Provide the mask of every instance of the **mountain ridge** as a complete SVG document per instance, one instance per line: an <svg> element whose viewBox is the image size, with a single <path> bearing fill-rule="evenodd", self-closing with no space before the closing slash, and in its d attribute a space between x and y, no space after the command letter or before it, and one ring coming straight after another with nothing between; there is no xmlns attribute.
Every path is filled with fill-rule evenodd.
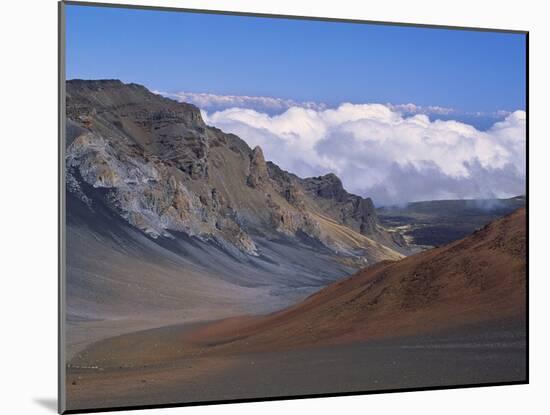
<svg viewBox="0 0 550 415"><path fill-rule="evenodd" d="M185 232L192 236L212 238L223 244L230 244L248 255L259 255L250 232L295 234L301 231L339 254L361 257L362 244L369 245L363 252L369 262L390 257L397 258L407 248L402 240L387 233L378 220L372 201L346 192L338 178L331 174L322 177L301 179L266 161L260 148L251 149L238 137L204 124L198 107L153 94L141 85L123 83L117 80L67 81L68 150L68 175L72 191L78 194L78 181L73 172L78 171L82 179L93 186L109 189L112 204L129 223L153 237L170 237L170 230ZM355 244L343 237L317 215L326 216L338 226L344 226L359 234Z"/></svg>

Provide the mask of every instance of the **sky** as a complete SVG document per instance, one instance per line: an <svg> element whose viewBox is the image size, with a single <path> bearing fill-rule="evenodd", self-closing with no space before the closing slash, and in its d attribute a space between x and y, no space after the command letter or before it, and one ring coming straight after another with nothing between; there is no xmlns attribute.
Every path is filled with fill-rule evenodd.
<svg viewBox="0 0 550 415"><path fill-rule="evenodd" d="M523 193L525 188L525 35L519 34L283 19L124 9L69 5L67 9L67 78L97 79L114 78L142 84L155 92L199 106L207 123L238 134L251 145L261 145L267 158L300 175L339 174L348 190L372 197L380 204L435 198L505 197Z"/></svg>

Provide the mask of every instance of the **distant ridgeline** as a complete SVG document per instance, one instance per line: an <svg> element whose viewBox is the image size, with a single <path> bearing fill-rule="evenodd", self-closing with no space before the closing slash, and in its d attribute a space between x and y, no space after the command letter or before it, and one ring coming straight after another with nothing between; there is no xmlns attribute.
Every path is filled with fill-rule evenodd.
<svg viewBox="0 0 550 415"><path fill-rule="evenodd" d="M525 206L526 202L525 196L519 196L507 199L450 200L416 202L403 206L394 206L378 208L377 212L381 223L388 228L400 230L410 243L425 246L439 246L464 237L494 220Z"/></svg>

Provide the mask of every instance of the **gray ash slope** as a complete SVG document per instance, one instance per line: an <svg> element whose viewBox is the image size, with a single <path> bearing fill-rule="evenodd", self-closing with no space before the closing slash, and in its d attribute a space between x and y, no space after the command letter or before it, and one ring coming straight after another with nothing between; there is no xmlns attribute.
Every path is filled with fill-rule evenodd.
<svg viewBox="0 0 550 415"><path fill-rule="evenodd" d="M142 321L169 321L203 320L246 312L264 312L282 307L363 266L386 259L400 259L408 248L399 234L388 232L380 223L371 200L347 193L335 175L302 179L266 161L260 148L252 149L240 138L205 124L197 107L153 94L143 86L112 80L91 81L73 80L67 82L66 169L67 175L67 274L68 313L74 323L124 318Z"/></svg>

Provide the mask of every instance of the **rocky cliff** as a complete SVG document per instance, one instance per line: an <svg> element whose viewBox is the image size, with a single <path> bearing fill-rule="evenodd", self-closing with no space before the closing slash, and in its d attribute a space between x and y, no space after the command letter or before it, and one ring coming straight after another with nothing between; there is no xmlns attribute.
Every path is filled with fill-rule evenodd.
<svg viewBox="0 0 550 415"><path fill-rule="evenodd" d="M67 82L67 186L70 193L77 196L93 210L97 191L92 197L85 188L101 189L102 201L128 223L153 238L174 238L178 232L206 241L212 241L236 255L258 256L262 254L255 241L255 236L276 238L282 235L293 238L306 237L319 243L332 252L362 264L400 257L404 249L403 241L387 233L378 221L372 201L346 192L340 180L334 175L303 179L282 170L272 163L266 161L260 148L251 149L241 138L206 125L198 108L189 104L179 103L152 93L142 86L113 80L90 81L75 80Z"/></svg>

